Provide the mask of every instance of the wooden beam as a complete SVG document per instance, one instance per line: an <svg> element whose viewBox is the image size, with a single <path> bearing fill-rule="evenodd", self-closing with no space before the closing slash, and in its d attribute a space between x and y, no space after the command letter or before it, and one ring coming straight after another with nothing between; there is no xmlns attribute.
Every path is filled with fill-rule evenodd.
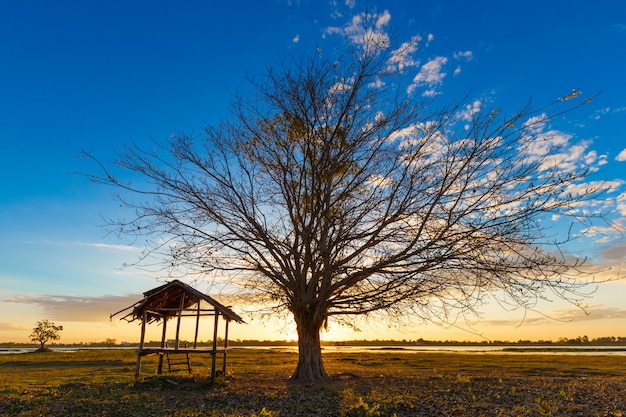
<svg viewBox="0 0 626 417"><path fill-rule="evenodd" d="M166 335L167 321L167 317L163 315L163 326L161 343L161 347L162 349L166 347ZM158 371L156 372L160 375L162 373L163 359L163 355L159 355L158 367Z"/></svg>
<svg viewBox="0 0 626 417"><path fill-rule="evenodd" d="M219 313L216 309L216 314L214 319L214 323L213 344L212 343L213 350L212 357L211 378L211 383L214 384L215 380L216 367L217 345L218 327L219 317Z"/></svg>
<svg viewBox="0 0 626 417"><path fill-rule="evenodd" d="M224 347L223 362L222 371L224 376L226 376L226 368L228 344L228 338L229 320L225 320L225 326Z"/></svg>
<svg viewBox="0 0 626 417"><path fill-rule="evenodd" d="M182 314L183 308L184 310L185 293L181 294L180 304L180 308L178 312L177 323L175 342L175 349L178 350L179 348L179 340L180 326Z"/></svg>
<svg viewBox="0 0 626 417"><path fill-rule="evenodd" d="M198 299L197 313L196 318L196 325L195 329L194 342L193 344L194 350L197 346L197 342L199 327L200 311L200 305L201 301L202 300Z"/></svg>
<svg viewBox="0 0 626 417"><path fill-rule="evenodd" d="M144 310L142 318L141 334L139 347L137 353L137 358L135 372L135 378L137 379L139 375L141 362L141 352L144 346L145 334L145 330L147 318L147 312L148 311Z"/></svg>

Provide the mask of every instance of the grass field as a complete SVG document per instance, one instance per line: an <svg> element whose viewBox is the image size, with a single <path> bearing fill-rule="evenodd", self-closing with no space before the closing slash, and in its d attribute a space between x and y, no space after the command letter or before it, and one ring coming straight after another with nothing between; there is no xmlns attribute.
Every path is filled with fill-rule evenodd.
<svg viewBox="0 0 626 417"><path fill-rule="evenodd" d="M334 376L333 381L312 386L289 384L288 378L298 360L296 352L273 349L261 350L234 349L229 356L227 375L219 378L213 386L206 380L210 361L207 357L192 356L193 372L156 375L157 357L143 358L140 380L134 380L135 355L133 350L85 350L68 353L56 352L0 355L0 416L225 416L229 417L356 416L626 416L626 355L496 353L447 353L431 352L409 353L391 351L369 352L327 352L324 356L327 371Z"/></svg>

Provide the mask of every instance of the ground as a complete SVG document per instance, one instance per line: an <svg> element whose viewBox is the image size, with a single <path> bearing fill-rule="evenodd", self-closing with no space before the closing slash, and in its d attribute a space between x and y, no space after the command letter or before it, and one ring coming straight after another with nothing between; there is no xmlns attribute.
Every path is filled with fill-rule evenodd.
<svg viewBox="0 0 626 417"><path fill-rule="evenodd" d="M0 386L0 415L12 416L67 415L111 416L222 416L226 417L369 416L626 416L626 355L596 355L405 353L390 352L332 353L323 355L328 372L336 377L324 384L308 385L289 383L287 378L295 363L296 356L293 352L237 350L230 355L229 371L213 385L207 382L202 358L194 359L194 374L185 373L156 375L150 360L142 366L142 377L137 381L133 380L134 353L130 351L77 352L72 354L50 353L31 355L0 355L0 373L4 376Z"/></svg>

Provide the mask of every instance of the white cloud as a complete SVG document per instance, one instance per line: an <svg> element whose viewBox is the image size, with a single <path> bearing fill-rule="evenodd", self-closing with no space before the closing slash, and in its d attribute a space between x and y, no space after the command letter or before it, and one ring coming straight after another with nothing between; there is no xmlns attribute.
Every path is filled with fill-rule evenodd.
<svg viewBox="0 0 626 417"><path fill-rule="evenodd" d="M414 77L413 83L418 86L422 85L426 85L433 86L442 83L446 73L442 71L444 65L448 62L448 58L439 56L428 62L423 65L420 70L418 74Z"/></svg>
<svg viewBox="0 0 626 417"><path fill-rule="evenodd" d="M365 47L372 44L379 45L390 44L389 35L385 30L391 18L389 11L385 10L382 14L369 14L363 13L353 16L350 22L344 28L330 27L326 29L326 34L339 34L345 36L354 43ZM369 25L370 20L375 18L375 24L373 28Z"/></svg>
<svg viewBox="0 0 626 417"><path fill-rule="evenodd" d="M296 34L294 38L292 40L293 43L298 43L300 39L299 34Z"/></svg>
<svg viewBox="0 0 626 417"><path fill-rule="evenodd" d="M355 80L351 79L350 80L340 81L334 84L330 89L328 93L332 95L349 91L352 87Z"/></svg>
<svg viewBox="0 0 626 417"><path fill-rule="evenodd" d="M595 120L598 120L607 115L615 114L620 113L626 111L626 106L621 106L623 107L615 108L607 107L597 110L593 116L591 117Z"/></svg>
<svg viewBox="0 0 626 417"><path fill-rule="evenodd" d="M379 15L376 21L376 28L380 29L387 25L389 22L391 18L391 16L388 10L385 10L382 15Z"/></svg>
<svg viewBox="0 0 626 417"><path fill-rule="evenodd" d="M532 142L527 145L528 153L534 156L539 157L547 155L553 152L554 149L567 145L572 136L572 135L553 130L543 133L537 132L537 135Z"/></svg>
<svg viewBox="0 0 626 417"><path fill-rule="evenodd" d="M19 295L11 299L2 300L6 303L28 305L39 307L48 316L57 321L88 322L108 322L110 315L132 305L144 297L140 294L117 296L87 297L44 295Z"/></svg>
<svg viewBox="0 0 626 417"><path fill-rule="evenodd" d="M458 116L460 120L468 121L472 120L474 115L480 111L482 106L482 102L479 100L475 100L473 103L467 104L463 110L458 113Z"/></svg>
<svg viewBox="0 0 626 417"><path fill-rule="evenodd" d="M422 126L417 124L415 125L411 125L393 132L391 134L388 139L393 142L399 139L403 140L415 137L419 132Z"/></svg>
<svg viewBox="0 0 626 417"><path fill-rule="evenodd" d="M544 130L546 125L547 116L544 112L543 114L529 118L524 124L524 126L530 134L535 134L539 133Z"/></svg>
<svg viewBox="0 0 626 417"><path fill-rule="evenodd" d="M583 164L584 164L585 151L587 150L588 144L584 142L570 146L568 149L562 148L562 152L556 153L554 149L551 149L549 155L545 156L540 167L540 171L546 171L556 167L563 172L573 172ZM572 136L562 133L554 135L554 143L558 146L566 143Z"/></svg>
<svg viewBox="0 0 626 417"><path fill-rule="evenodd" d="M79 242L74 243L78 246L93 247L97 248L115 250L119 251L132 252L138 252L142 249L132 246L124 245L116 245L99 243Z"/></svg>
<svg viewBox="0 0 626 417"><path fill-rule="evenodd" d="M616 203L616 208L621 215L625 217L626 217L626 192L619 195L616 200L617 204Z"/></svg>
<svg viewBox="0 0 626 417"><path fill-rule="evenodd" d="M458 51L453 53L453 57L455 60L459 60L470 61L473 59L473 54L472 52L468 50L469 51ZM461 67L460 65L454 70L453 75L455 76L459 75L461 72Z"/></svg>
<svg viewBox="0 0 626 417"><path fill-rule="evenodd" d="M622 162L626 161L626 148L619 153L615 159L617 161Z"/></svg>
<svg viewBox="0 0 626 417"><path fill-rule="evenodd" d="M473 55L472 51L468 51L470 50L466 51L462 51L454 52L453 57L457 60L462 60L470 61L473 59Z"/></svg>
<svg viewBox="0 0 626 417"><path fill-rule="evenodd" d="M594 150L592 150L585 155L585 162L587 165L591 165L592 164L598 160L597 152Z"/></svg>
<svg viewBox="0 0 626 417"><path fill-rule="evenodd" d="M524 145L524 151L532 161L541 161L540 171L546 171L557 167L563 173L575 172L580 169L588 169L592 172L598 172L601 166L608 163L608 157L604 154L600 154L595 150L591 149L592 142L588 140L574 142L571 134L556 130L548 130L546 114L542 114L530 118L523 124L529 140ZM626 149L623 156L626 161Z"/></svg>
<svg viewBox="0 0 626 417"><path fill-rule="evenodd" d="M614 181L592 181L584 183L571 184L565 189L565 193L574 194L583 194L587 192L591 189L600 189L605 190L608 192L613 192L617 190L623 183L622 181L616 180Z"/></svg>
<svg viewBox="0 0 626 417"><path fill-rule="evenodd" d="M368 87L376 89L379 89L385 86L385 83L380 78L376 78L374 81L368 84Z"/></svg>
<svg viewBox="0 0 626 417"><path fill-rule="evenodd" d="M422 94L423 97L433 97L438 95L439 93L434 89L431 89L424 91ZM409 92L410 94L410 91Z"/></svg>
<svg viewBox="0 0 626 417"><path fill-rule="evenodd" d="M404 43L397 49L392 52L388 64L390 66L398 69L401 73L405 68L419 65L419 61L414 59L413 55L417 51L418 47L418 43L422 38L419 36L414 36L410 41Z"/></svg>

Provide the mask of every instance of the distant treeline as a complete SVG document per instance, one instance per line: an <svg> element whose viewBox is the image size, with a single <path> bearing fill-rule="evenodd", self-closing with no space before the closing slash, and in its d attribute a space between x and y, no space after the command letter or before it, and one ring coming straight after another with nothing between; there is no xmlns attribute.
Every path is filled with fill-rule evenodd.
<svg viewBox="0 0 626 417"><path fill-rule="evenodd" d="M322 341L322 346L433 346L509 346L513 345L522 346L550 345L555 346L626 346L626 337L609 337L589 338L585 336L574 338L560 338L556 341L548 340L538 340L534 341L528 340L509 341L497 340L469 341L456 341L452 340L436 341L422 339L410 340L365 340L333 341ZM275 340L237 339L228 341L229 347L262 346L274 347L279 346L297 346L297 341L291 340ZM53 343L47 346L52 347L79 348L84 347L130 347L137 346L137 343L118 342L112 338L102 342L62 343ZM6 348L27 348L38 347L39 345L31 343L2 342L0 346ZM160 346L160 341L150 341L144 345L154 347ZM213 341L202 341L197 343L197 346L211 346ZM194 343L187 341L180 341L180 346L190 346ZM223 339L218 338L218 345L223 345Z"/></svg>

